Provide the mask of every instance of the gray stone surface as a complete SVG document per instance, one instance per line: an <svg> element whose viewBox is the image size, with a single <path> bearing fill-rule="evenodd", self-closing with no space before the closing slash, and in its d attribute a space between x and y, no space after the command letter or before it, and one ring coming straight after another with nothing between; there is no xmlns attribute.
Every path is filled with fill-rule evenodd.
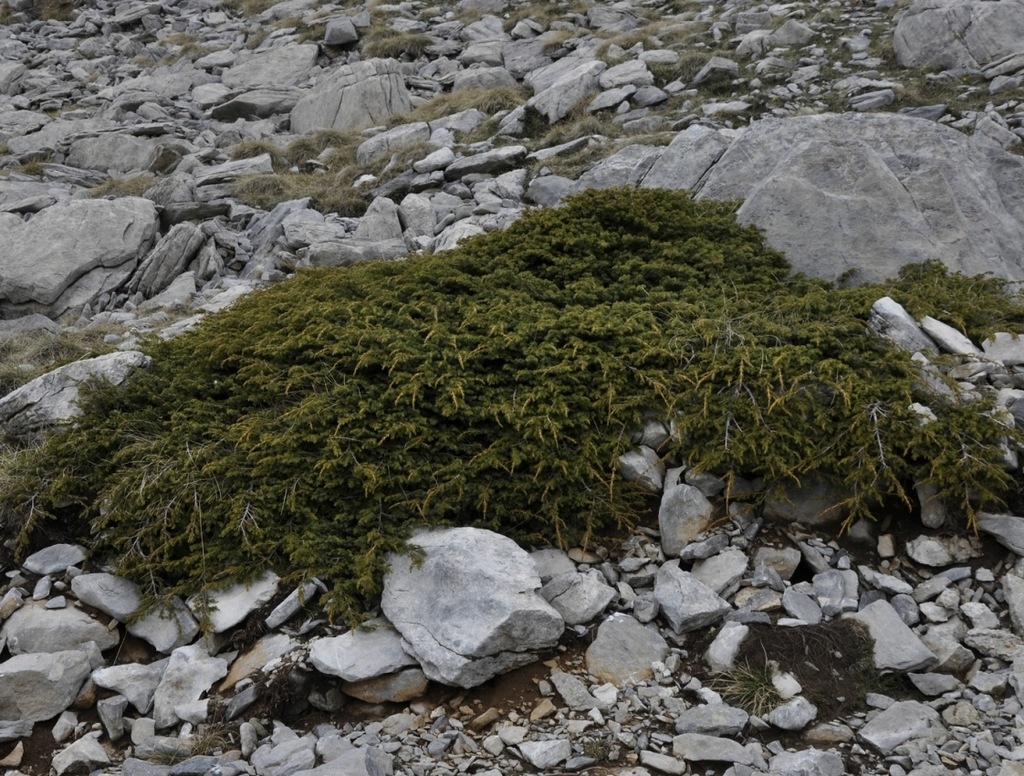
<svg viewBox="0 0 1024 776"><path fill-rule="evenodd" d="M130 621L127 626L129 633L145 640L160 652L166 653L178 647L190 643L199 631L198 622L180 599L174 598L163 608L158 608L146 615L138 618L134 616L141 606L142 594L138 586L129 580L106 573L79 574L72 582L72 590L80 600L116 618L121 622Z"/></svg>
<svg viewBox="0 0 1024 776"><path fill-rule="evenodd" d="M930 738L934 741L942 740L948 733L943 725L938 712L926 705L915 701L897 701L871 719L858 732L858 738L884 757L893 752L899 745L912 739Z"/></svg>
<svg viewBox="0 0 1024 776"><path fill-rule="evenodd" d="M499 673L532 660L534 652L555 645L565 625L558 613L537 594L541 583L529 555L509 539L479 528L459 528L418 533L411 542L424 552L414 563L409 555L392 555L382 597L382 610L404 638L429 678L458 686L473 687Z"/></svg>
<svg viewBox="0 0 1024 776"><path fill-rule="evenodd" d="M661 567L657 574L655 584L655 597L666 620L676 633L683 633L695 630L719 622L732 607L712 590L695 578L693 574L680 569L677 561L671 561Z"/></svg>
<svg viewBox="0 0 1024 776"><path fill-rule="evenodd" d="M91 671L90 661L85 652L75 650L50 653L32 653L14 656L0 664L0 707L3 711L2 716L9 720L23 720L38 722L52 718L69 707L76 697Z"/></svg>
<svg viewBox="0 0 1024 776"><path fill-rule="evenodd" d="M0 220L0 298L7 301L3 305L37 304L39 311L56 314L65 312L58 303L61 296L70 286L91 271L100 268L111 269L139 259L151 245L157 232L157 213L152 203L145 199L127 197L115 200L77 200L47 208L26 223L13 224Z"/></svg>
<svg viewBox="0 0 1024 776"><path fill-rule="evenodd" d="M251 613L271 600L276 593L280 579L273 571L266 571L259 577L247 583L240 583L221 589L209 591L202 595L190 598L186 603L196 616L208 618L212 632L221 633L239 624Z"/></svg>
<svg viewBox="0 0 1024 776"><path fill-rule="evenodd" d="M977 0L954 0L948 3L937 0L915 0L896 26L893 37L893 50L899 63L906 67L958 70L978 70L1014 54L1024 52L1024 8L1019 0L1000 0L996 2L981 2Z"/></svg>
<svg viewBox="0 0 1024 776"><path fill-rule="evenodd" d="M586 665L589 673L600 681L620 686L644 681L653 675L651 663L665 659L669 650L668 644L655 627L642 624L629 615L616 613L606 618L597 629L597 634L585 654Z"/></svg>
<svg viewBox="0 0 1024 776"><path fill-rule="evenodd" d="M872 305L867 324L870 331L893 342L896 346L911 353L921 352L927 355L937 355L937 346L921 329L914 318L907 312L905 308L887 295L879 299Z"/></svg>
<svg viewBox="0 0 1024 776"><path fill-rule="evenodd" d="M672 740L672 752L675 757L690 762L729 762L744 765L749 765L753 762L750 753L739 743L730 739L696 733L685 733L675 736Z"/></svg>
<svg viewBox="0 0 1024 776"><path fill-rule="evenodd" d="M977 520L979 530L990 535L1001 544L1020 556L1024 556L1024 517L1005 514L995 514L979 512Z"/></svg>
<svg viewBox="0 0 1024 776"><path fill-rule="evenodd" d="M936 656L926 647L912 630L905 625L891 605L886 600L879 600L869 605L860 611L846 616L864 624L875 642L873 652L875 667L880 670L894 670L904 672L930 668L938 662Z"/></svg>
<svg viewBox="0 0 1024 776"><path fill-rule="evenodd" d="M602 613L615 596L615 590L606 583L600 572L592 569L586 572L572 572L554 578L541 589L540 593L562 617L566 625L577 625L592 621Z"/></svg>
<svg viewBox="0 0 1024 776"><path fill-rule="evenodd" d="M117 629L109 630L105 624L76 609L48 609L42 602L31 602L13 612L0 629L0 643L6 642L8 650L15 655L27 653L47 653L77 650L89 642L94 642L103 651L116 645L120 639Z"/></svg>
<svg viewBox="0 0 1024 776"><path fill-rule="evenodd" d="M92 681L99 687L117 692L126 698L140 714L147 714L152 707L154 694L166 668L168 660L166 658L150 664L131 663L106 667L95 670L91 675Z"/></svg>
<svg viewBox="0 0 1024 776"><path fill-rule="evenodd" d="M166 729L181 720L175 710L179 706L193 702L209 691L215 681L225 676L228 668L227 661L222 658L209 656L201 644L176 648L171 654L166 668L154 694L153 718L158 730Z"/></svg>
<svg viewBox="0 0 1024 776"><path fill-rule="evenodd" d="M685 483L678 483L666 489L661 500L658 517L662 548L668 557L677 557L687 544L706 529L713 513L713 506L699 489Z"/></svg>
<svg viewBox="0 0 1024 776"><path fill-rule="evenodd" d="M396 61L389 59L370 59L337 67L321 75L312 90L300 99L291 113L291 129L298 134L321 129L356 130L385 123L391 116L408 111L411 106L408 92Z"/></svg>
<svg viewBox="0 0 1024 776"><path fill-rule="evenodd" d="M704 705L694 706L678 713L675 718L675 731L680 734L689 733L695 733L718 737L727 737L739 735L745 728L750 716L742 709L723 703L710 703Z"/></svg>
<svg viewBox="0 0 1024 776"><path fill-rule="evenodd" d="M808 117L760 120L741 133L719 159L702 172L690 172L700 180L696 187L698 198L745 200L737 217L764 230L769 244L783 251L796 270L831 279L855 269L857 281L867 282L889 277L901 264L936 259L967 274L989 271L1014 279L1024 278L1024 264L1019 246L1024 243L1023 199L1018 192L1024 177L1024 160L1010 158L1001 151L976 145L961 133L927 120L891 114L824 114ZM806 228L810 212L833 227L828 229Z"/></svg>
<svg viewBox="0 0 1024 776"><path fill-rule="evenodd" d="M39 575L46 575L65 572L70 566L79 566L86 557L85 548L77 544L59 543L48 546L29 555L22 564L26 571Z"/></svg>
<svg viewBox="0 0 1024 776"><path fill-rule="evenodd" d="M137 350L111 353L73 362L55 369L29 382L0 399L0 427L8 436L25 441L34 441L50 427L68 423L81 413L76 404L81 386L89 380L102 379L117 386L137 370L148 368L151 358Z"/></svg>
<svg viewBox="0 0 1024 776"><path fill-rule="evenodd" d="M771 711L766 718L769 723L781 729L789 731L801 731L817 718L818 709L803 696L797 696Z"/></svg>
<svg viewBox="0 0 1024 776"><path fill-rule="evenodd" d="M397 671L405 667L417 665L416 659L402 648L402 637L386 620L376 619L336 637L326 637L315 640L310 649L309 658L312 665L322 673L339 677L348 682L356 682Z"/></svg>

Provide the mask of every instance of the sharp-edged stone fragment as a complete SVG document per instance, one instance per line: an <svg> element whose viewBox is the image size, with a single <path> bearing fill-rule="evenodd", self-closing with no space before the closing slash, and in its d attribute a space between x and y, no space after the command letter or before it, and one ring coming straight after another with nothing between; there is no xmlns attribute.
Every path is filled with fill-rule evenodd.
<svg viewBox="0 0 1024 776"><path fill-rule="evenodd" d="M418 664L416 659L402 648L402 635L384 619L375 619L339 636L321 638L312 642L309 657L311 663L320 672L339 677L348 682L358 682Z"/></svg>
<svg viewBox="0 0 1024 776"><path fill-rule="evenodd" d="M105 667L95 670L90 677L97 686L114 691L125 697L140 714L147 714L151 708L155 691L160 682L168 662L166 658L149 664L130 663Z"/></svg>
<svg viewBox="0 0 1024 776"><path fill-rule="evenodd" d="M732 607L712 590L695 578L693 574L680 569L677 561L670 561L662 566L658 571L655 582L655 597L665 618L676 633L684 633L718 622Z"/></svg>
<svg viewBox="0 0 1024 776"><path fill-rule="evenodd" d="M572 752L571 745L568 739L555 739L546 741L524 741L518 745L519 752L526 761L535 768L542 770L552 768L564 762L570 757Z"/></svg>
<svg viewBox="0 0 1024 776"><path fill-rule="evenodd" d="M595 568L585 572L570 572L564 576L556 577L550 581L541 589L540 593L562 617L566 625L575 625L589 622L601 614L615 596L615 590L607 584L601 574Z"/></svg>
<svg viewBox="0 0 1024 776"><path fill-rule="evenodd" d="M385 576L381 606L385 614L401 634L429 678L462 687L473 687L504 671L532 661L536 652L555 645L565 626L559 614L537 594L541 583L531 557L508 538L477 528L453 528L419 533L411 540L423 553L414 561L410 555L391 555L389 572Z"/></svg>
<svg viewBox="0 0 1024 776"><path fill-rule="evenodd" d="M618 613L610 616L599 626L596 637L586 651L585 658L588 673L600 681L610 683L618 687L641 682L653 676L652 662L665 660L669 650L668 644L655 627L642 624L629 615Z"/></svg>
<svg viewBox="0 0 1024 776"><path fill-rule="evenodd" d="M706 530L713 513L713 506L707 498L698 488L684 483L679 483L665 490L661 500L658 517L662 548L668 557L677 557L689 542Z"/></svg>
<svg viewBox="0 0 1024 776"><path fill-rule="evenodd" d="M81 772L90 773L98 767L106 766L110 763L109 755L99 741L100 731L88 734L74 742L53 756L51 766L58 776L62 776L67 772Z"/></svg>
<svg viewBox="0 0 1024 776"><path fill-rule="evenodd" d="M280 578L273 571L268 571L256 579L248 583L239 583L226 588L207 592L189 599L186 604L200 619L207 617L212 632L221 633L240 623L251 613L271 600L276 593Z"/></svg>
<svg viewBox="0 0 1024 776"><path fill-rule="evenodd" d="M739 735L745 728L750 716L743 710L724 703L710 703L689 708L678 713L675 718L675 731L680 734L693 733L717 737L729 737Z"/></svg>
<svg viewBox="0 0 1024 776"><path fill-rule="evenodd" d="M175 648L189 643L199 632L198 623L180 599L175 598L163 608L159 608L138 619L133 618L141 606L142 594L138 586L129 580L106 573L95 573L77 575L72 582L72 590L79 599L123 622L132 619L126 629L132 634L147 641L160 652L169 652Z"/></svg>
<svg viewBox="0 0 1024 776"><path fill-rule="evenodd" d="M69 423L81 413L76 403L82 385L88 381L98 379L117 385L124 382L135 370L149 368L151 358L138 351L124 351L111 353L77 361L55 369L29 382L0 399L0 427L8 436L25 441L35 440L46 430L53 426Z"/></svg>
<svg viewBox="0 0 1024 776"><path fill-rule="evenodd" d="M1019 555L1024 557L1024 518L1006 514L995 514L979 512L977 518L977 522L979 530L989 534L1001 544Z"/></svg>
<svg viewBox="0 0 1024 776"><path fill-rule="evenodd" d="M730 739L695 733L686 733L675 736L672 740L672 752L675 757L690 762L729 762L744 765L751 765L753 761L750 752L739 743Z"/></svg>
<svg viewBox="0 0 1024 776"><path fill-rule="evenodd" d="M179 647L172 652L162 678L155 691L153 717L158 730L167 728L177 723L180 719L175 712L175 707L195 701L209 691L215 681L227 674L227 661L222 658L209 656L201 644Z"/></svg>
<svg viewBox="0 0 1024 776"><path fill-rule="evenodd" d="M890 669L903 672L916 671L933 667L938 661L937 657L926 647L917 636L902 620L890 604L883 599L869 605L860 611L846 616L863 624L868 630L874 641L873 655L875 667L880 670Z"/></svg>
<svg viewBox="0 0 1024 776"><path fill-rule="evenodd" d="M91 664L85 651L64 651L52 653L32 653L14 656L0 664L0 707L8 719L38 722L52 718L69 707L75 699L91 671Z"/></svg>
<svg viewBox="0 0 1024 776"><path fill-rule="evenodd" d="M926 739L936 742L943 740L949 734L943 725L938 712L926 705L915 701L897 701L871 719L858 732L858 738L883 756L891 754L895 748L907 741Z"/></svg>

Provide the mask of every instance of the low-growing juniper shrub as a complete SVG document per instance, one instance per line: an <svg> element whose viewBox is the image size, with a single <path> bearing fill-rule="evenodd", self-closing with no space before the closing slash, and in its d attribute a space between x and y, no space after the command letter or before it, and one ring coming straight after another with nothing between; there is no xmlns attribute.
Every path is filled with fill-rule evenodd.
<svg viewBox="0 0 1024 776"><path fill-rule="evenodd" d="M582 544L629 526L651 498L617 476L616 462L647 418L671 418L677 433L667 460L788 485L813 472L848 488L850 515L866 515L887 497L907 498L915 478L929 478L964 518L999 499L1013 483L1001 464L1004 443L1013 433L974 403L928 395L911 358L864 332L873 299L886 292L919 313L940 314L973 337L984 329L1021 323L1021 309L997 281L963 278L935 265L920 267L884 286L840 290L823 281L791 276L784 256L766 246L757 230L735 222L736 203L694 201L684 192L617 189L582 193L560 208L528 212L507 230L469 240L454 251L395 262L310 270L250 295L186 335L152 346L153 367L121 389L95 388L78 425L18 459L18 470L0 499L21 516L23 548L45 531L48 517L72 518L91 528L95 551L116 561L118 571L144 583L151 594L189 594L274 569L293 581L317 575L330 586L326 604L331 615L357 621L379 591L387 557L419 527L472 524L500 531L524 543ZM910 404L927 403L939 419L925 424Z"/></svg>

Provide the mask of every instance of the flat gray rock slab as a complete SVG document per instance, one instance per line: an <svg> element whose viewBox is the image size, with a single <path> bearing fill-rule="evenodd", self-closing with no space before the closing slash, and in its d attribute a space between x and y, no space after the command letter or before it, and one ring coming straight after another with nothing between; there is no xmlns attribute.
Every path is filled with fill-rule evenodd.
<svg viewBox="0 0 1024 776"><path fill-rule="evenodd" d="M1024 557L1024 517L1005 514L978 513L978 526L979 530L989 534L1001 544L1019 555Z"/></svg>
<svg viewBox="0 0 1024 776"><path fill-rule="evenodd" d="M202 596L194 596L186 602L197 618L208 617L211 629L215 633L221 633L239 624L251 613L271 600L276 593L280 579L274 572L268 571L252 582L236 584L221 590L210 591Z"/></svg>
<svg viewBox="0 0 1024 776"><path fill-rule="evenodd" d="M534 767L541 770L552 768L564 762L571 756L572 750L569 739L556 739L547 741L525 741L517 746L522 757Z"/></svg>
<svg viewBox="0 0 1024 776"><path fill-rule="evenodd" d="M854 268L861 283L892 277L903 264L935 259L969 275L990 271L1009 280L1024 278L1020 247L1024 242L1024 159L983 145L956 130L933 121L892 113L850 113L761 119L752 123L733 139L720 133L729 147L707 167L693 188L698 199L744 200L737 214L740 221L763 228L768 245L784 252L796 271L832 280ZM686 181L665 180L660 163L650 169L661 187L684 188ZM1005 3L977 3L991 7Z"/></svg>
<svg viewBox="0 0 1024 776"><path fill-rule="evenodd" d="M747 555L737 547L730 547L722 552L706 559L696 561L693 565L692 570L694 577L722 596L727 596L734 592L747 569L749 562Z"/></svg>
<svg viewBox="0 0 1024 776"><path fill-rule="evenodd" d="M926 647L912 630L904 623L895 610L887 601L879 600L869 605L860 611L846 616L864 624L875 642L873 655L875 667L880 670L890 669L902 672L917 671L933 667L939 659Z"/></svg>
<svg viewBox="0 0 1024 776"><path fill-rule="evenodd" d="M99 267L112 268L141 257L153 242L158 230L158 214L152 202L138 197L126 197L115 200L89 199L75 200L46 208L28 221L15 224L0 219L0 296L15 304L33 302L46 306L53 305L70 285L87 273Z"/></svg>
<svg viewBox="0 0 1024 776"><path fill-rule="evenodd" d="M79 649L89 642L94 642L102 652L114 646L120 641L118 628L109 629L106 624L94 619L84 612L75 608L47 609L43 600L29 603L17 610L5 621L0 629L0 644L6 641L7 647L12 654L40 652L58 652Z"/></svg>
<svg viewBox="0 0 1024 776"><path fill-rule="evenodd" d="M406 702L421 697L427 692L429 681L420 668L408 668L393 673L375 677L358 682L343 682L342 689L346 694L369 703Z"/></svg>
<svg viewBox="0 0 1024 776"><path fill-rule="evenodd" d="M386 123L391 116L408 112L411 107L410 97L398 61L391 59L372 59L339 66L320 76L314 88L301 98L291 112L291 131L299 135L321 129L356 130Z"/></svg>
<svg viewBox="0 0 1024 776"><path fill-rule="evenodd" d="M730 604L701 582L692 573L680 570L678 561L670 561L661 567L656 576L654 593L662 613L669 624L676 633L684 633L716 623L731 609Z"/></svg>
<svg viewBox="0 0 1024 776"><path fill-rule="evenodd" d="M414 654L428 677L449 685L473 687L507 670L533 661L537 651L555 646L565 627L562 618L539 594L540 580L531 557L512 540L487 530L467 527L429 531L416 535L410 542L423 552L415 561L410 554L391 555L389 572L385 575L381 606L385 614L407 642L407 650Z"/></svg>
<svg viewBox="0 0 1024 776"><path fill-rule="evenodd" d="M741 709L724 703L712 703L704 705L691 707L677 714L675 718L675 730L677 734L694 733L717 737L739 735L745 728L749 719L748 713Z"/></svg>
<svg viewBox="0 0 1024 776"><path fill-rule="evenodd" d="M894 703L871 719L858 732L858 738L883 756L887 756L898 746L912 739L942 740L949 733L943 725L939 714L935 709L916 701L903 701Z"/></svg>
<svg viewBox="0 0 1024 776"><path fill-rule="evenodd" d="M26 558L22 565L24 569L34 574L43 575L62 573L70 566L76 566L82 563L86 556L85 549L79 545L62 543L51 545L36 552Z"/></svg>
<svg viewBox="0 0 1024 776"><path fill-rule="evenodd" d="M931 70L978 70L1007 57L1024 51L1024 4L1017 0L1003 0L999 2L985 2L978 0L954 0L950 3L933 0L916 0L901 17L893 34L893 50L901 66Z"/></svg>
<svg viewBox="0 0 1024 776"><path fill-rule="evenodd" d="M668 644L655 627L642 624L633 617L626 614L617 613L610 616L599 626L595 638L584 654L588 673L600 681L611 683L618 687L644 681L653 675L652 663L664 660L669 652Z"/></svg>
<svg viewBox="0 0 1024 776"><path fill-rule="evenodd" d="M835 753L812 748L796 752L781 752L772 758L769 765L769 773L790 776L845 776L846 772L845 765L841 756Z"/></svg>
<svg viewBox="0 0 1024 776"><path fill-rule="evenodd" d="M402 635L385 620L375 619L339 636L318 639L313 642L309 653L310 661L316 669L322 673L339 677L348 682L358 682L405 668L418 665L417 660L402 648Z"/></svg>
<svg viewBox="0 0 1024 776"><path fill-rule="evenodd" d="M746 748L734 740L694 733L686 733L674 737L672 749L674 757L691 762L709 761L714 762L730 762L750 766L753 762L752 755Z"/></svg>
<svg viewBox="0 0 1024 776"><path fill-rule="evenodd" d="M33 653L14 656L0 664L0 709L4 709L4 716L10 719L38 722L52 718L66 709L73 703L91 670L90 661L85 652L75 650L50 653Z"/></svg>
<svg viewBox="0 0 1024 776"><path fill-rule="evenodd" d="M10 436L25 440L32 440L49 427L68 423L80 414L77 403L80 387L87 381L100 379L118 386L136 370L148 368L151 358L138 351L119 351L69 363L32 380L0 399L0 427Z"/></svg>

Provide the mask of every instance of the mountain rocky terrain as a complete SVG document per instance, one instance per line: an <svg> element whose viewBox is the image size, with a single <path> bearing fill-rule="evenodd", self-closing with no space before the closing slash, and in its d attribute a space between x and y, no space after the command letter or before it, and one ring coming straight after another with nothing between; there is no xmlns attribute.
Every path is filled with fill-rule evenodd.
<svg viewBox="0 0 1024 776"><path fill-rule="evenodd" d="M935 259L966 273L1024 280L1024 3L1020 0L825 0L767 4L744 0L397 3L4 0L0 2L0 337L98 331L112 352L50 371L0 398L0 423L7 438L28 443L73 416L76 387L91 374L120 382L148 359L134 348L143 336L172 337L251 290L304 267L399 259L411 251L440 251L588 188L630 185L691 190L697 198L740 199L739 219L759 226L799 271L831 280L878 281L908 263ZM607 547L528 551L479 528L419 535L420 561L395 558L373 621L355 631L327 624L317 608L317 584L290 590L272 574L208 600L175 601L138 618L144 592L71 544L55 544L5 568L0 600L0 767L13 774L360 776L593 772L628 773L1024 775L1024 516L981 514L978 535L962 537L922 485L913 518L858 525L838 543L816 519L837 497L811 482L759 513L721 499L721 480L660 465L657 451L671 430L652 422L620 465L661 498L656 524ZM1010 422L1024 423L1024 346L1008 334L974 344L936 315L917 321L888 298L874 306L872 330L926 360L942 352L956 363L940 367L970 391L999 394Z"/></svg>

